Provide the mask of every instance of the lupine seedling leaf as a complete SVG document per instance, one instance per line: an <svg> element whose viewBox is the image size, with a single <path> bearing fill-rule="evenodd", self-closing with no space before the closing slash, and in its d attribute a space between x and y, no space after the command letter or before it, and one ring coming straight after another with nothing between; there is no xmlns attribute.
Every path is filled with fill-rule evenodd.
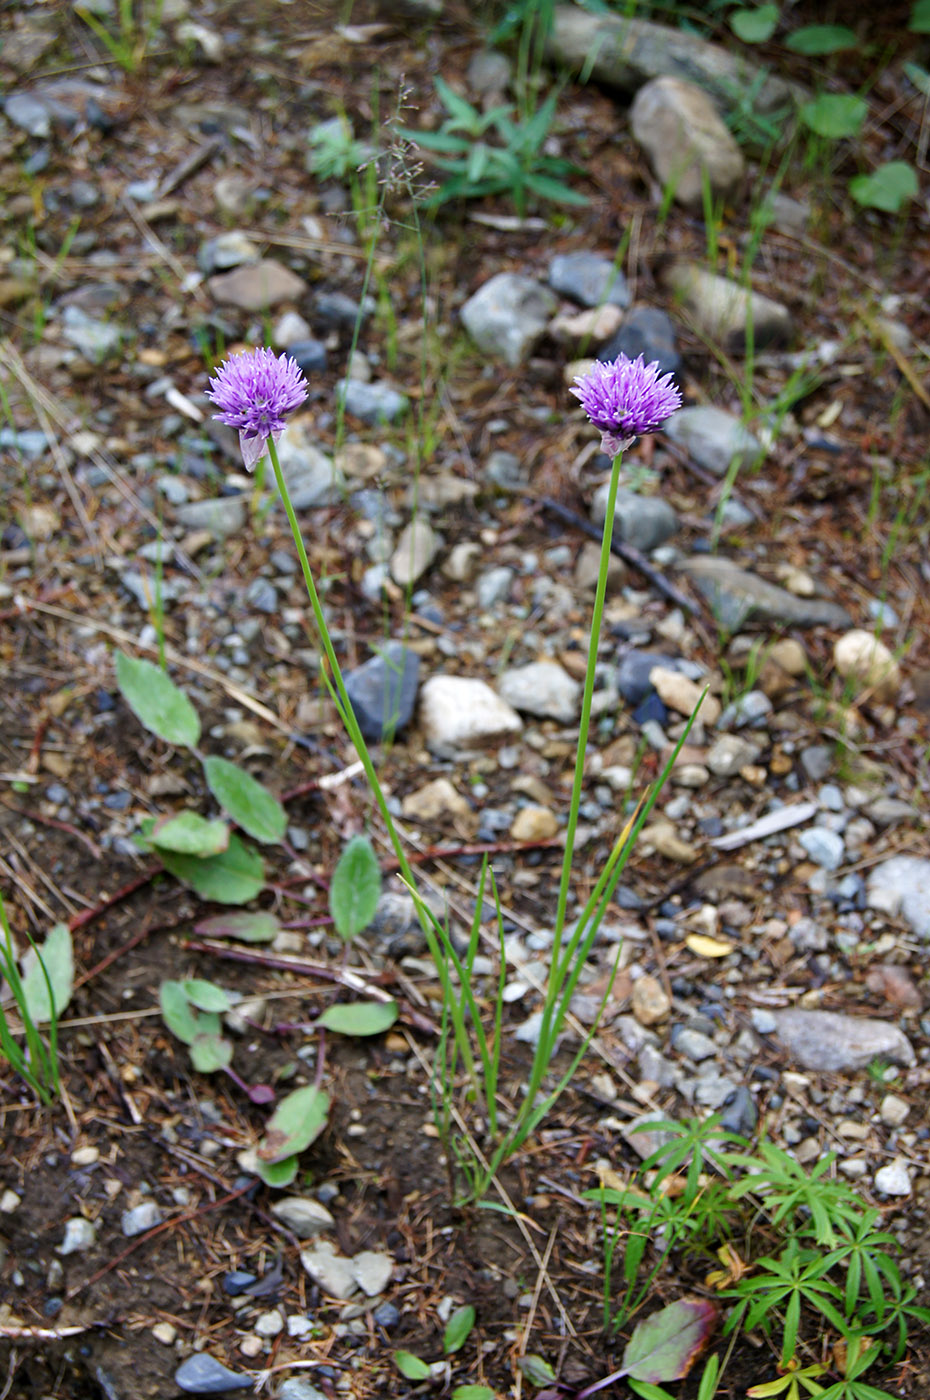
<svg viewBox="0 0 930 1400"><path fill-rule="evenodd" d="M381 1034L393 1025L399 1015L396 1001L384 1002L368 1002L337 1004L329 1007L319 1019L318 1024L331 1031L350 1036L363 1037Z"/></svg>
<svg viewBox="0 0 930 1400"><path fill-rule="evenodd" d="M158 850L166 850L181 854L204 858L221 853L228 848L230 833L227 823L219 819L209 820L192 811L185 811L173 816L163 818L153 823L145 832L148 843Z"/></svg>
<svg viewBox="0 0 930 1400"><path fill-rule="evenodd" d="M356 836L347 843L336 866L330 886L329 905L337 932L344 940L350 940L367 927L375 916L381 889L381 874L371 842L366 836Z"/></svg>
<svg viewBox="0 0 930 1400"><path fill-rule="evenodd" d="M466 1384L453 1389L451 1400L495 1400L495 1392L489 1387L478 1384Z"/></svg>
<svg viewBox="0 0 930 1400"><path fill-rule="evenodd" d="M739 9L730 14L730 25L735 35L745 43L762 43L771 38L777 26L780 15L779 6L770 2L753 9Z"/></svg>
<svg viewBox="0 0 930 1400"><path fill-rule="evenodd" d="M298 1171L298 1158L296 1154L277 1162L269 1163L257 1160L255 1166L256 1175L271 1189L280 1189L291 1185L295 1179Z"/></svg>
<svg viewBox="0 0 930 1400"><path fill-rule="evenodd" d="M419 1358L409 1352L402 1350L397 1350L394 1355L395 1363L403 1375L409 1380L416 1381L429 1380L431 1376L431 1371L429 1366Z"/></svg>
<svg viewBox="0 0 930 1400"><path fill-rule="evenodd" d="M622 1374L652 1384L657 1384L682 1379L705 1348L716 1324L717 1310L712 1302L702 1299L681 1299L668 1305L641 1321L636 1327L624 1352Z"/></svg>
<svg viewBox="0 0 930 1400"><path fill-rule="evenodd" d="M187 696L170 679L160 667L149 661L116 652L116 676L119 689L129 707L146 729L169 743L185 747L195 747L199 740L201 731L199 716Z"/></svg>
<svg viewBox="0 0 930 1400"><path fill-rule="evenodd" d="M195 931L199 936L236 939L246 943L271 943L282 928L275 915L269 911L243 911L216 916L200 922L195 926Z"/></svg>
<svg viewBox="0 0 930 1400"><path fill-rule="evenodd" d="M539 1387L550 1384L555 1382L556 1377L554 1369L551 1364L538 1354L528 1354L518 1360L519 1369L532 1385Z"/></svg>
<svg viewBox="0 0 930 1400"><path fill-rule="evenodd" d="M51 1018L50 983L56 1018L66 1008L72 995L74 978L74 960L71 934L67 924L59 923L50 930L43 945L37 950L30 949L23 959L22 991L29 1016L33 1022L48 1022ZM40 957L45 969L45 974L39 962Z"/></svg>
<svg viewBox="0 0 930 1400"><path fill-rule="evenodd" d="M318 1137L326 1125L330 1103L328 1094L314 1085L295 1090L280 1102L268 1123L266 1133L257 1150L259 1160L266 1163L277 1163L288 1157L298 1155Z"/></svg>
<svg viewBox="0 0 930 1400"><path fill-rule="evenodd" d="M880 166L870 174L856 177L851 180L849 187L853 199L860 205L890 213L899 213L904 204L917 197L919 190L918 181L914 168L906 161L891 161Z"/></svg>
<svg viewBox="0 0 930 1400"><path fill-rule="evenodd" d="M229 997L225 990L213 983L200 979L185 979L181 983L184 993L188 1000L196 1009L206 1012L223 1013L230 1010L231 1004Z"/></svg>
<svg viewBox="0 0 930 1400"><path fill-rule="evenodd" d="M471 1305L464 1305L453 1311L445 1327L443 1339L443 1349L446 1354L451 1354L459 1350L464 1344L474 1326L476 1318L475 1308Z"/></svg>
<svg viewBox="0 0 930 1400"><path fill-rule="evenodd" d="M825 93L801 106L800 115L805 124L817 134L830 139L841 139L857 135L866 119L868 109L865 100L853 95Z"/></svg>
<svg viewBox="0 0 930 1400"><path fill-rule="evenodd" d="M846 25L820 24L801 27L785 39L785 46L791 51L806 56L823 56L856 47L858 43L857 35Z"/></svg>
<svg viewBox="0 0 930 1400"><path fill-rule="evenodd" d="M220 1035L220 1020L217 1014L197 1011L188 998L181 981L165 980L159 988L159 999L163 1020L170 1031L179 1039L190 1046L199 1035Z"/></svg>
<svg viewBox="0 0 930 1400"><path fill-rule="evenodd" d="M232 1043L220 1036L208 1034L202 1034L195 1037L190 1047L191 1061L196 1071L203 1073L211 1073L225 1068L231 1063L233 1051Z"/></svg>
<svg viewBox="0 0 930 1400"><path fill-rule="evenodd" d="M287 827L287 815L280 803L262 784L238 766L220 757L210 756L205 759L203 765L208 787L221 807L238 826L260 843L278 843L283 837Z"/></svg>
<svg viewBox="0 0 930 1400"><path fill-rule="evenodd" d="M226 904L244 904L256 897L264 886L264 865L259 853L247 846L233 833L230 837L227 850L217 855L203 859L166 851L158 852L166 869L203 899Z"/></svg>

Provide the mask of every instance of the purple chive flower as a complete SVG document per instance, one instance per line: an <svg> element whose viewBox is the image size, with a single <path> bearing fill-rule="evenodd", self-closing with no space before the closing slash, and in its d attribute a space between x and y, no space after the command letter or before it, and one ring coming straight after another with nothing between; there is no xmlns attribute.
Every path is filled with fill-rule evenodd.
<svg viewBox="0 0 930 1400"><path fill-rule="evenodd" d="M670 415L682 406L681 395L670 374L661 375L659 361L645 365L642 354L633 361L622 353L614 362L595 361L588 373L577 377L570 392L579 399L591 422L602 432L602 450L612 458L628 447L637 436L657 430Z"/></svg>
<svg viewBox="0 0 930 1400"><path fill-rule="evenodd" d="M244 352L225 361L210 381L207 396L221 411L213 417L238 431L245 469L252 471L263 455L270 437L276 443L284 428L286 416L301 405L309 392L307 381L295 360L283 353L277 358L271 348L258 348Z"/></svg>

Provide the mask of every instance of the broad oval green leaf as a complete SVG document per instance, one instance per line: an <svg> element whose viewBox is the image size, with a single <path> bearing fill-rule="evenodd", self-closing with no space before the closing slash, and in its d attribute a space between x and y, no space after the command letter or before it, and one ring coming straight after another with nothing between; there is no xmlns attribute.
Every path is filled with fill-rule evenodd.
<svg viewBox="0 0 930 1400"><path fill-rule="evenodd" d="M429 1366L419 1358L406 1350L399 1350L394 1353L395 1363L405 1378L414 1381L430 1380L432 1372Z"/></svg>
<svg viewBox="0 0 930 1400"><path fill-rule="evenodd" d="M218 854L228 848L230 833L229 825L220 819L208 820L194 811L185 811L156 821L147 833L147 840L157 851L166 850L202 858Z"/></svg>
<svg viewBox="0 0 930 1400"><path fill-rule="evenodd" d="M199 1035L220 1035L220 1021L217 1015L210 1013L199 1013L192 1005L186 993L182 982L168 979L162 982L159 991L159 999L163 1020L170 1031L179 1039L190 1046Z"/></svg>
<svg viewBox="0 0 930 1400"><path fill-rule="evenodd" d="M257 896L264 887L264 865L260 855L232 833L227 850L213 857L199 858L166 851L158 852L166 869L203 899L226 904L244 904Z"/></svg>
<svg viewBox="0 0 930 1400"><path fill-rule="evenodd" d="M328 1094L313 1084L297 1089L281 1100L267 1125L266 1133L258 1148L258 1160L267 1163L277 1163L286 1157L298 1155L318 1137L326 1125L330 1103Z"/></svg>
<svg viewBox="0 0 930 1400"><path fill-rule="evenodd" d="M541 1387L555 1382L556 1378L555 1370L547 1360L538 1354L530 1353L521 1358L518 1362L519 1369L534 1386Z"/></svg>
<svg viewBox="0 0 930 1400"><path fill-rule="evenodd" d="M847 25L815 24L801 27L785 39L785 46L790 50L803 56L823 56L857 47L859 41L857 36Z"/></svg>
<svg viewBox="0 0 930 1400"><path fill-rule="evenodd" d="M227 1067L231 1062L233 1051L232 1043L220 1036L209 1034L199 1034L192 1042L190 1048L191 1061L196 1071L203 1073L211 1073Z"/></svg>
<svg viewBox="0 0 930 1400"><path fill-rule="evenodd" d="M465 1384L455 1388L452 1393L451 1400L495 1400L495 1391L488 1386L477 1384Z"/></svg>
<svg viewBox="0 0 930 1400"><path fill-rule="evenodd" d="M856 177L850 182L849 189L854 200L860 205L889 213L898 213L903 206L918 195L919 187L915 169L906 161L891 161L880 166L870 174Z"/></svg>
<svg viewBox="0 0 930 1400"><path fill-rule="evenodd" d="M256 1173L269 1188L276 1189L284 1188L292 1184L296 1177L298 1170L298 1157L295 1155L270 1164L257 1159L255 1166Z"/></svg>
<svg viewBox="0 0 930 1400"><path fill-rule="evenodd" d="M367 836L360 835L351 839L345 847L336 866L329 890L329 906L337 932L345 941L353 938L370 924L375 914L381 890L381 874L371 841Z"/></svg>
<svg viewBox="0 0 930 1400"><path fill-rule="evenodd" d="M209 788L223 810L248 834L261 843L278 843L283 837L287 827L287 815L280 803L263 785L234 763L216 756L204 759L204 771Z"/></svg>
<svg viewBox="0 0 930 1400"><path fill-rule="evenodd" d="M34 1023L51 1021L53 1004L56 1018L67 1007L73 991L74 975L74 963L72 937L67 924L60 923L53 926L40 949L30 948L23 958L22 993L29 1016Z"/></svg>
<svg viewBox="0 0 930 1400"><path fill-rule="evenodd" d="M220 915L201 921L194 928L198 935L207 937L230 938L249 943L268 943L273 941L282 928L275 914L269 911L242 911L240 912Z"/></svg>
<svg viewBox="0 0 930 1400"><path fill-rule="evenodd" d="M228 995L224 989L208 981L200 979L185 979L180 984L189 1002L198 1010L215 1013L224 1013L230 1009L231 1003Z"/></svg>
<svg viewBox="0 0 930 1400"><path fill-rule="evenodd" d="M738 9L730 15L729 23L737 38L746 43L762 43L768 41L774 33L780 17L780 9L776 4L770 3L751 9Z"/></svg>
<svg viewBox="0 0 930 1400"><path fill-rule="evenodd" d="M817 134L830 139L841 139L854 136L859 132L867 116L867 104L863 99L853 95L827 93L803 104L800 109L800 115L805 124Z"/></svg>
<svg viewBox="0 0 930 1400"><path fill-rule="evenodd" d="M908 27L911 32L920 33L930 33L930 0L915 0L912 10Z"/></svg>
<svg viewBox="0 0 930 1400"><path fill-rule="evenodd" d="M473 1329L476 1318L475 1308L469 1304L455 1309L449 1318L444 1331L443 1346L445 1354L451 1354L459 1350L464 1344Z"/></svg>
<svg viewBox="0 0 930 1400"><path fill-rule="evenodd" d="M201 731L199 716L187 696L175 685L161 668L148 660L132 657L122 652L116 652L116 675L118 687L126 702L145 728L169 743L191 748L198 743Z"/></svg>
<svg viewBox="0 0 930 1400"><path fill-rule="evenodd" d="M382 1002L341 1003L329 1006L316 1023L331 1031L349 1036L364 1037L380 1034L389 1029L397 1019L399 1012L396 1001Z"/></svg>
<svg viewBox="0 0 930 1400"><path fill-rule="evenodd" d="M622 1374L654 1385L684 1378L695 1361L707 1346L717 1321L717 1307L710 1299L686 1298L674 1302L645 1318L636 1326L624 1352Z"/></svg>

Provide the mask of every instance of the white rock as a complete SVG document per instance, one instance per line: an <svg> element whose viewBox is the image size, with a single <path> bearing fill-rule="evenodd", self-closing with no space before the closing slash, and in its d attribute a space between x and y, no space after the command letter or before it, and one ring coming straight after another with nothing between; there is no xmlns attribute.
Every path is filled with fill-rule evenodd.
<svg viewBox="0 0 930 1400"><path fill-rule="evenodd" d="M277 1309L273 1309L260 1314L254 1325L254 1329L258 1336L264 1338L273 1338L284 1330L285 1322L282 1313Z"/></svg>
<svg viewBox="0 0 930 1400"><path fill-rule="evenodd" d="M500 677L497 684L498 693L516 710L543 718L552 718L564 724L571 724L578 716L582 687L558 663L551 661L540 661L506 671Z"/></svg>
<svg viewBox="0 0 930 1400"><path fill-rule="evenodd" d="M930 859L914 856L901 855L892 857L874 868L867 880L867 902L869 907L893 915L900 913L917 935L930 940Z"/></svg>
<svg viewBox="0 0 930 1400"><path fill-rule="evenodd" d="M513 367L520 365L546 330L547 325L556 308L556 299L547 287L526 276L502 271L487 281L462 307L461 315L466 328L478 347L486 354Z"/></svg>
<svg viewBox="0 0 930 1400"><path fill-rule="evenodd" d="M369 1250L355 1255L352 1261L353 1276L358 1285L368 1297L374 1297L381 1293L390 1280L394 1266L394 1261L391 1255Z"/></svg>
<svg viewBox="0 0 930 1400"><path fill-rule="evenodd" d="M0 1213L7 1215L15 1213L21 1203L21 1197L11 1189L7 1188L0 1197Z"/></svg>
<svg viewBox="0 0 930 1400"><path fill-rule="evenodd" d="M906 1196L911 1194L912 1188L908 1164L905 1158L897 1157L888 1164L882 1167L875 1173L874 1182L875 1190L882 1194L897 1196Z"/></svg>
<svg viewBox="0 0 930 1400"><path fill-rule="evenodd" d="M415 583L427 570L438 552L441 542L439 537L426 520L416 519L408 524L402 531L389 564L391 576L396 584L402 587Z"/></svg>
<svg viewBox="0 0 930 1400"><path fill-rule="evenodd" d="M699 464L717 476L725 476L735 458L739 457L743 466L749 467L759 462L764 454L762 445L754 435L747 430L739 418L710 404L681 408L667 420L663 429L672 440L687 450Z"/></svg>
<svg viewBox="0 0 930 1400"><path fill-rule="evenodd" d="M857 682L864 688L870 690L877 701L886 702L896 700L901 687L901 674L900 669L890 649L882 641L863 629L851 629L836 641L834 648L834 663L839 676Z"/></svg>
<svg viewBox="0 0 930 1400"><path fill-rule="evenodd" d="M897 1128L903 1125L910 1113L910 1106L905 1100L890 1092L884 1097L880 1106L880 1115L883 1123L887 1126Z"/></svg>
<svg viewBox="0 0 930 1400"><path fill-rule="evenodd" d="M85 1251L93 1247L96 1241L96 1234L93 1224L83 1217L72 1217L66 1221L64 1237L61 1245L57 1247L57 1253L64 1256L73 1253Z"/></svg>
<svg viewBox="0 0 930 1400"><path fill-rule="evenodd" d="M647 153L657 178L663 186L673 186L675 200L687 206L701 208L705 177L713 194L727 196L745 175L745 163L739 148L707 93L694 84L671 76L654 78L640 88L631 107L630 116L634 138Z"/></svg>
<svg viewBox="0 0 930 1400"><path fill-rule="evenodd" d="M318 1201L308 1198L292 1196L283 1198L271 1205L271 1213L300 1238L309 1238L332 1228L335 1222L329 1211Z"/></svg>
<svg viewBox="0 0 930 1400"><path fill-rule="evenodd" d="M432 752L442 755L450 755L463 748L522 730L522 721L514 709L483 681L473 678L438 675L428 679L420 690L420 719L426 744Z"/></svg>
<svg viewBox="0 0 930 1400"><path fill-rule="evenodd" d="M510 829L510 835L513 840L521 842L534 842L548 840L554 837L558 831L558 821L553 812L544 806L529 805L518 812Z"/></svg>
<svg viewBox="0 0 930 1400"><path fill-rule="evenodd" d="M328 1296L345 1301L357 1291L357 1282L353 1269L353 1261L338 1253L333 1244L325 1240L320 1240L300 1254L301 1264L307 1273Z"/></svg>

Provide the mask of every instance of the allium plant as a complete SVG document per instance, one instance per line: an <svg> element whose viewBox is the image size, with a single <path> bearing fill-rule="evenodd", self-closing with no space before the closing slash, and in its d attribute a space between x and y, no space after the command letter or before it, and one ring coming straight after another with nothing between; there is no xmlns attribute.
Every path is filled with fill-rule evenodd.
<svg viewBox="0 0 930 1400"><path fill-rule="evenodd" d="M526 1141L567 1085L589 1042L588 1036L558 1083L544 1094L543 1088L578 980L639 831L650 812L679 749L670 758L659 782L626 824L567 940L563 939L565 927L604 602L622 450L638 434L656 430L681 403L680 394L658 367L621 357L611 365L600 364L576 381L575 393L614 456L592 620L575 767L555 925L551 969L526 1094L514 1112L505 1134L499 1135L471 1178L470 1197L480 1200L498 1167ZM467 1040L478 1011L467 982L470 972L457 957L445 933L418 894L415 879L349 699L319 599L298 523L281 470L276 446L286 418L306 397L307 385L294 361L259 348L224 363L210 383L209 397L218 408L221 421L239 430L245 465L251 470L267 450L293 535L315 621L332 680L327 682L343 723L355 747L396 856L401 874L417 903L424 935L439 976L445 1005L451 1012L457 1052L488 1103L496 1097L496 1062L484 1064L484 1085L478 1085L474 1056ZM449 1075L442 1091L451 1094L453 1075Z"/></svg>

